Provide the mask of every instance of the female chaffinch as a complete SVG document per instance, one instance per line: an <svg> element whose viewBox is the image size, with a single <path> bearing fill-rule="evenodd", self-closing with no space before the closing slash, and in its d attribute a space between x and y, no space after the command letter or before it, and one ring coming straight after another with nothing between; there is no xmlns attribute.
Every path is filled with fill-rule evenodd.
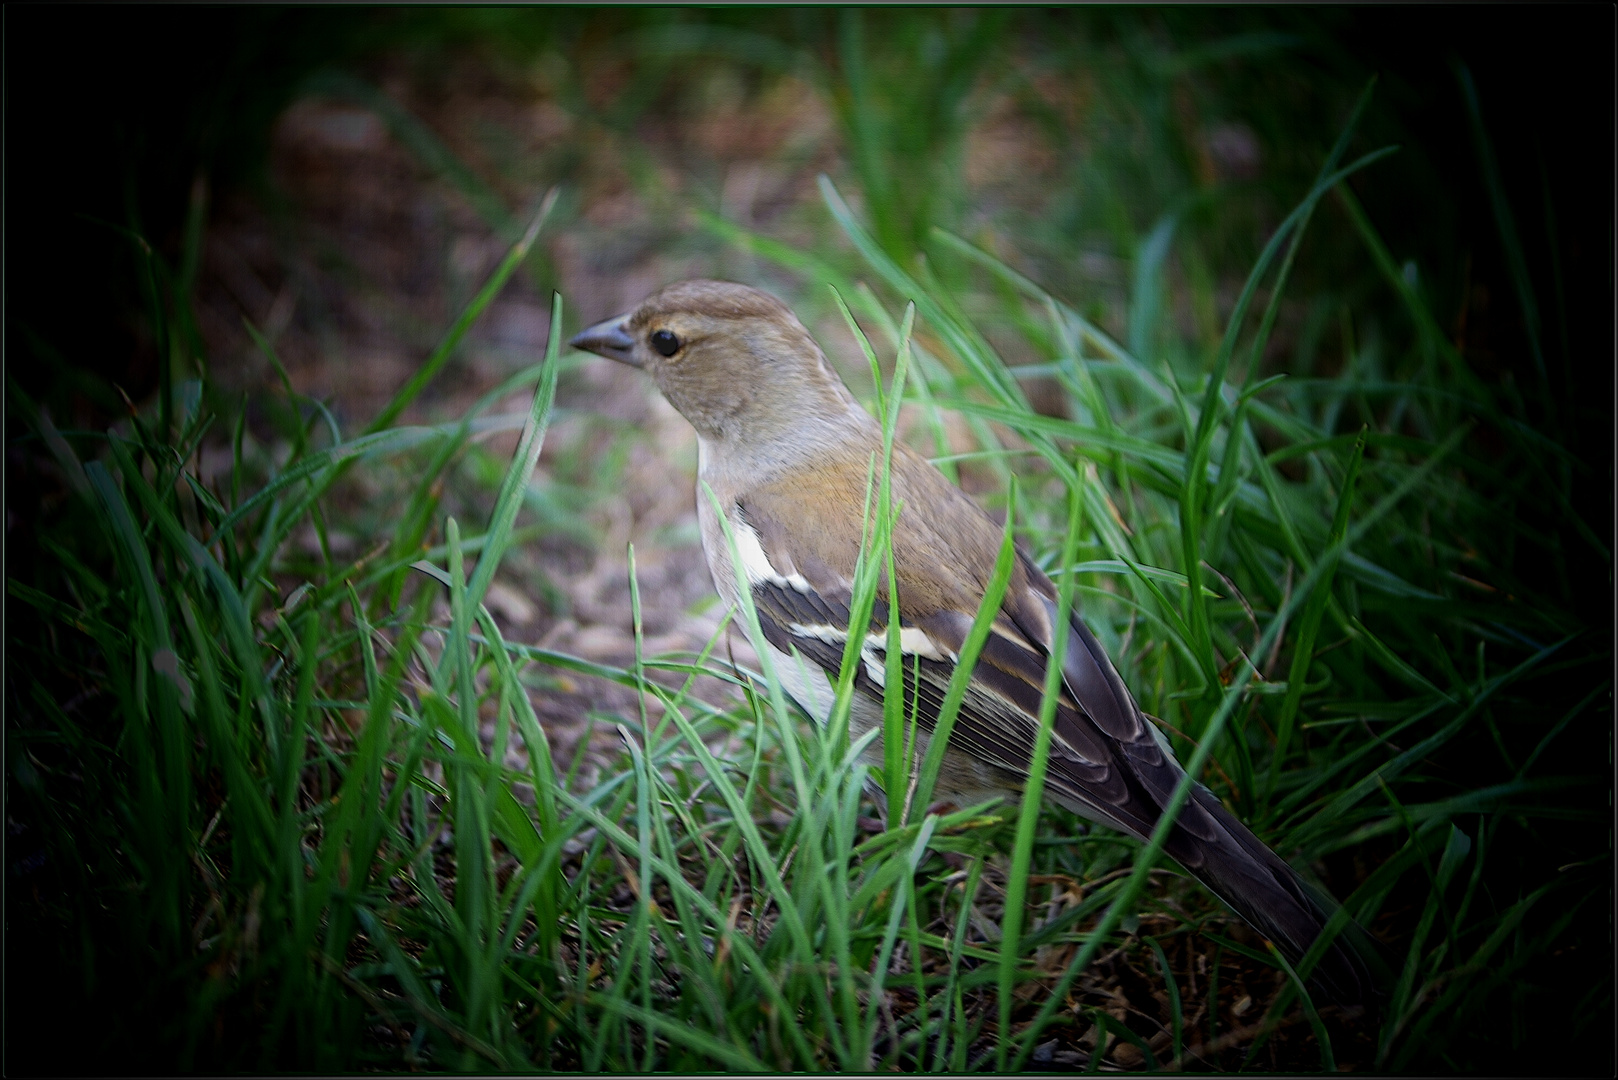
<svg viewBox="0 0 1618 1080"><path fill-rule="evenodd" d="M592 326L569 344L645 370L699 434L699 474L724 508L763 631L785 690L816 720L826 722L848 632L855 563L861 546L870 462L883 448L882 429L854 398L790 308L766 292L731 282L691 279L664 287L632 311ZM991 579L1002 537L1002 528L925 459L897 443L893 446L891 492L902 508L892 527L893 566L898 588L907 716L913 707L924 731L933 729L957 659ZM1075 814L1145 840L1183 773L1164 737L1142 715L1104 651L1074 611L1048 762L1045 795ZM1058 601L1053 582L1019 549L1010 582L952 730L936 795L964 806L1001 797L1015 806L1032 757ZM1325 925L1329 912L1293 870L1197 783L1165 845L1173 858L1297 963ZM855 737L882 725L888 592L883 581L855 685L849 725ZM1339 940L1321 957L1314 979L1339 1004L1361 1004L1373 991L1359 957ZM703 548L718 592L732 606L740 599L729 544L710 499L697 499Z"/></svg>

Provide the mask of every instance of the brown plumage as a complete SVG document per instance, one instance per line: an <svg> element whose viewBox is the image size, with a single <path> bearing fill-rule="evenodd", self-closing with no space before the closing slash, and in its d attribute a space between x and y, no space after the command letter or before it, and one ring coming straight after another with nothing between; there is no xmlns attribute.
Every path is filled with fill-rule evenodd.
<svg viewBox="0 0 1618 1080"><path fill-rule="evenodd" d="M787 691L818 721L827 717L847 638L855 561L860 549L869 463L882 447L881 427L855 401L804 327L780 300L744 285L698 280L669 285L632 311L581 332L571 344L644 369L699 433L699 472L726 513L776 669ZM893 553L908 703L931 732L957 658L990 581L1002 529L925 459L896 443L891 475L894 499L903 507L893 527ZM1102 648L1075 612L1071 622L1046 780L1046 796L1082 816L1145 840L1183 772L1162 736L1142 715ZM999 796L1015 807L1031 758L1058 600L1053 583L1019 550L1014 573L950 738L936 795L965 806ZM1316 938L1328 913L1295 873L1198 784L1168 837L1167 853L1297 962ZM886 627L892 597L884 580L856 682L850 726L855 737L881 724ZM1365 969L1351 949L1335 943L1315 970L1316 983L1341 1004L1361 1003L1372 993ZM697 498L704 548L719 594L731 604L740 598L729 544L710 500Z"/></svg>

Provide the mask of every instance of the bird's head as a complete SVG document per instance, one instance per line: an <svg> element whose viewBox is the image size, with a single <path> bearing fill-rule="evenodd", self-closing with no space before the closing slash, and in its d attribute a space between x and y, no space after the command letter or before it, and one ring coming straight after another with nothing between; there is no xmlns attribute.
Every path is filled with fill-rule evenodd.
<svg viewBox="0 0 1618 1080"><path fill-rule="evenodd" d="M787 440L799 440L807 428L851 422L850 412L865 416L808 332L785 304L765 292L740 284L710 280L686 280L660 289L631 311L588 328L573 338L569 345L648 371L668 401L692 423L701 437L717 444L744 444L759 452Z"/></svg>

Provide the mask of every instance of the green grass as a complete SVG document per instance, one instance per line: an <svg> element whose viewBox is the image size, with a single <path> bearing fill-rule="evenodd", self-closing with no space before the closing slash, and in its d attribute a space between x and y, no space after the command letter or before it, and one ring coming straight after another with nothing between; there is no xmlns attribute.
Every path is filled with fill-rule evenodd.
<svg viewBox="0 0 1618 1080"><path fill-rule="evenodd" d="M1611 553L1570 508L1569 476L1580 465L1549 418L1576 406L1485 382L1469 370L1354 191L1375 189L1381 147L1355 148L1366 95L1287 197L1221 332L1206 341L1129 319L1127 345L955 224L947 189L922 202L893 176L948 174L963 123L956 93L986 68L1006 28L989 16L943 24L879 22L887 62L933 58L914 85L860 64L872 27L846 12L822 75L850 147L854 188L822 177L823 240L815 251L756 234L713 213L703 219L713 240L774 262L802 291L793 301L841 309L872 370L872 405L890 438L905 404L945 468L973 468L1022 542L1088 622L1194 774L1305 873L1322 873L1389 950L1390 994L1379 1022L1352 1019L1298 998L1310 957L1293 973L1201 891L1161 871L1162 829L1150 845L1040 809L1037 778L1021 808L931 806L931 753L914 781L897 749L913 737L898 703L889 703L885 765L874 776L849 742L844 703L824 731L797 714L770 673L735 672L720 638L695 657L641 651L639 587L629 552L637 651L625 669L503 640L483 601L526 509L556 497L532 480L564 363L560 296L544 360L515 374L467 415L428 427L397 422L520 264L556 205L547 198L524 229L480 186L476 205L515 240L507 258L451 324L421 373L360 433L284 386L268 408L282 426L284 457L255 452L241 407L169 363L155 399L106 432L62 431L17 385L8 386L12 446L62 492L8 575L7 779L10 818L44 857L26 876L12 869L13 975L22 961L46 970L36 1012L70 1001L95 1021L66 1058L26 1059L90 1069L733 1071L1025 1068L1059 1046L1133 1048L1136 1061L1227 1068L1495 1069L1550 1044L1577 1047L1610 1017L1609 638L1580 619L1577 590L1609 587ZM1305 237L1332 228L1333 251L1355 244L1378 289L1357 302L1326 297L1343 327L1342 369L1332 377L1277 377L1308 362L1269 347L1296 275L1318 280ZM534 705L548 677L594 675L637 690L640 707L610 719L622 744L617 766L589 788L553 763ZM497 399L535 388L516 454L478 497L476 518L446 515L442 488ZM1191 265L1217 260L1217 243L1169 226L1138 235L1120 208L1113 226L1132 235L1131 311L1167 304L1160 269L1175 250ZM174 276L143 246L149 318L167 355L189 357L182 281L197 265L195 229ZM856 611L873 596L891 522L885 468L874 462ZM1155 1015L1104 1010L1098 972L1150 972L1164 995ZM344 560L329 534L337 522L384 522ZM357 472L405 493L381 514L350 481ZM1238 1027L1221 986L1269 987ZM1569 547L1608 567L1608 580L1568 580ZM1213 277L1190 275L1191 309L1217 309ZM737 690L724 708L692 695L710 675ZM1036 410L1028 378L1055 380L1061 407ZM874 829L867 780L888 791L886 829ZM950 447L944 417L964 420L973 445ZM231 455L229 474L210 482L203 457ZM1014 371L991 340L1034 358ZM760 640L750 611L731 613L739 632ZM648 15L648 49L674 32ZM1507 238L1515 223L1500 193L1494 211Z"/></svg>

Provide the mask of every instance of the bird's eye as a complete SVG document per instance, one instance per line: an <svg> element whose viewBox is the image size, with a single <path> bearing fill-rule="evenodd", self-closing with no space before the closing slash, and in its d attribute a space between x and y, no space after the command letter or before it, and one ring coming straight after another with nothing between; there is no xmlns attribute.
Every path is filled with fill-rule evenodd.
<svg viewBox="0 0 1618 1080"><path fill-rule="evenodd" d="M666 357L671 356L680 349L681 343L675 334L665 329L660 329L653 332L650 336L650 343L657 352Z"/></svg>

